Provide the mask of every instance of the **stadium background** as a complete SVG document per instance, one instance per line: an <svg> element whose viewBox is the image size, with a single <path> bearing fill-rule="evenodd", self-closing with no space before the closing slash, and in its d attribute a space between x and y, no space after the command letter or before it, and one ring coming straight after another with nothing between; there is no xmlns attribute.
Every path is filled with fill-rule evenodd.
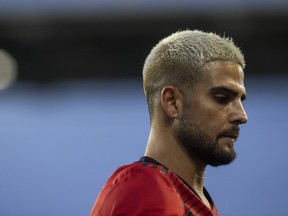
<svg viewBox="0 0 288 216"><path fill-rule="evenodd" d="M247 61L246 76L247 100L244 104L249 117L249 123L241 128L241 135L236 146L239 158L229 166L207 169L206 186L212 195L218 207L221 216L266 215L286 215L288 208L286 203L288 188L287 158L288 84L287 68L288 36L288 2L279 0L269 1L252 0L234 1L224 0L190 1L186 0L172 1L133 1L45 0L41 1L31 0L20 1L14 0L1 0L0 5L0 48L7 50L18 62L18 77L10 87L0 91L0 215L7 216L23 215L27 216L74 215L88 215L101 188L107 179L118 166L135 161L143 154L149 130L149 120L146 103L142 90L141 73L144 60L152 47L162 38L180 29L201 29L231 36L243 50Z"/></svg>

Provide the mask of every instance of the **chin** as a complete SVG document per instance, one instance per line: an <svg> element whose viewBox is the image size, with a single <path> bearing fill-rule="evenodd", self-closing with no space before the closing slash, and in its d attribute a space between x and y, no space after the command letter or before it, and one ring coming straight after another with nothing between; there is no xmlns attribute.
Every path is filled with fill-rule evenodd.
<svg viewBox="0 0 288 216"><path fill-rule="evenodd" d="M226 146L220 149L219 149L212 154L211 154L209 158L205 158L208 160L206 160L207 164L215 167L223 165L227 165L231 163L235 160L237 155L233 147L234 146Z"/></svg>

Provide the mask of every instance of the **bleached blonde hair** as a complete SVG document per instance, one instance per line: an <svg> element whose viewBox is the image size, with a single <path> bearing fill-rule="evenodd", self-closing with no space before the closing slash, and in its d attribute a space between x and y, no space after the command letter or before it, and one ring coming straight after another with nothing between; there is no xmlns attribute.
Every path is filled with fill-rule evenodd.
<svg viewBox="0 0 288 216"><path fill-rule="evenodd" d="M144 91L148 104L149 112L151 117L156 102L160 95L162 89L167 85L173 85L179 87L192 87L199 80L202 75L201 70L206 63L214 61L230 61L238 63L244 70L245 64L244 57L240 49L236 46L231 38L221 37L214 33L209 33L197 30L185 30L183 31L179 31L161 40L151 51L145 61L143 71L143 81Z"/></svg>

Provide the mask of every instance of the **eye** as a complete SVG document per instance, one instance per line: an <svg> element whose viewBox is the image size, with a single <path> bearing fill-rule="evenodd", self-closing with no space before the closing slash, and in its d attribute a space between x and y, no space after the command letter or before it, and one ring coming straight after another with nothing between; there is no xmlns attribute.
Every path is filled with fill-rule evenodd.
<svg viewBox="0 0 288 216"><path fill-rule="evenodd" d="M230 102L231 98L229 95L221 94L218 94L214 95L214 98L217 103L222 104L226 104Z"/></svg>

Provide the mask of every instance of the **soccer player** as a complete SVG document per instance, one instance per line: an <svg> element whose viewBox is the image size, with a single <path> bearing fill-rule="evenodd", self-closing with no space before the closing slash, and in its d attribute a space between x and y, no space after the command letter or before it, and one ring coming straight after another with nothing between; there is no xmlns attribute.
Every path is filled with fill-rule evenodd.
<svg viewBox="0 0 288 216"><path fill-rule="evenodd" d="M213 33L208 33L196 30L186 30L177 32L163 39L152 49L145 62L143 72L144 93L147 99L150 117L150 132L144 156L137 162L118 168L105 185L100 193L92 210L91 216L141 215L146 216L178 216L182 215L213 216L218 215L216 206L204 186L205 169L207 165L216 166L228 164L234 160L236 156L234 145L239 135L239 125L246 123L248 119L242 103L246 96L243 71L245 64L243 55L230 38L221 37Z"/></svg>

